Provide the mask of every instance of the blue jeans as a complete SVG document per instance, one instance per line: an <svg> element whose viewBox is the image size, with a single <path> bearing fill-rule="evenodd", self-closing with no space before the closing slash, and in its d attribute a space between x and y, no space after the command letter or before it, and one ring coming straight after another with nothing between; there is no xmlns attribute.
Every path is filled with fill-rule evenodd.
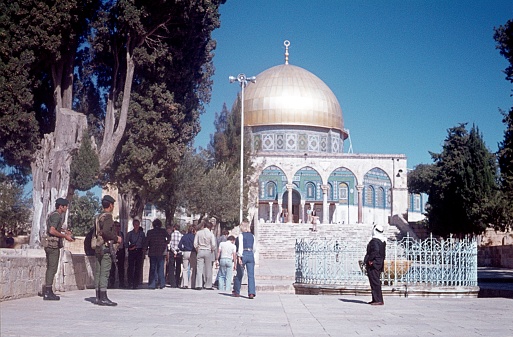
<svg viewBox="0 0 513 337"><path fill-rule="evenodd" d="M234 292L240 295L240 290L243 276L244 272L244 267L246 268L248 276L248 295L251 294L256 295L256 288L255 284L254 271L255 263L253 251L244 251L242 258L242 265L238 264L237 267L237 275L235 279L234 286Z"/></svg>
<svg viewBox="0 0 513 337"><path fill-rule="evenodd" d="M149 277L148 288L153 289L157 287L165 287L165 283L164 264L165 256L150 256L150 266Z"/></svg>
<svg viewBox="0 0 513 337"><path fill-rule="evenodd" d="M232 258L221 258L219 263L218 282L218 289L221 291L230 291L231 289L232 275L233 263Z"/></svg>

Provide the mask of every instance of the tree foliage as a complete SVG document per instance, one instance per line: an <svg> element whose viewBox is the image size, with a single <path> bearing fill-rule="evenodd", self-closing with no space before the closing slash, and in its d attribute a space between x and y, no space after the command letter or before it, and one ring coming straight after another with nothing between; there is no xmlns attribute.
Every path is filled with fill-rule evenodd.
<svg viewBox="0 0 513 337"><path fill-rule="evenodd" d="M238 223L240 211L240 163L241 141L241 96L238 95L230 111L227 108L225 103L220 113L216 115L215 125L216 129L214 135L211 135L211 139L208 149L209 162L210 166L214 172L210 173L215 176L219 171L223 172L227 175L226 179L234 183L228 187L230 192L233 206L238 206L230 208L233 213L227 213L218 219L228 222L230 227ZM243 155L244 153L243 162L244 169L243 176L243 217L245 218L248 213L248 192L253 183L250 178L253 174L255 170L252 164L251 141L248 128L245 128L244 142Z"/></svg>
<svg viewBox="0 0 513 337"><path fill-rule="evenodd" d="M29 0L25 1L4 1L0 3L0 109L2 113L0 117L0 155L7 164L18 169L25 174L29 174L35 151L40 145L42 135L54 130L56 117L55 108L59 105L66 108L71 108L72 102L71 91L76 52L80 44L84 42L87 30L87 25L100 2L99 0L78 1L74 0L52 1Z"/></svg>
<svg viewBox="0 0 513 337"><path fill-rule="evenodd" d="M238 96L236 101L230 112L227 107L225 102L220 113L216 113L214 122L215 128L215 133L211 135L211 139L208 148L209 153L213 160L213 163L225 163L230 171L235 171L240 170L240 97Z"/></svg>
<svg viewBox="0 0 513 337"><path fill-rule="evenodd" d="M0 220L1 229L7 233L12 232L16 235L29 233L30 229L30 201L24 196L23 185L17 183L15 179L0 171Z"/></svg>
<svg viewBox="0 0 513 337"><path fill-rule="evenodd" d="M139 189L147 197L155 195L185 151L185 146L199 132L199 115L203 110L202 105L209 101L213 70L212 61L215 42L211 37L212 31L220 25L218 8L225 0L174 1L90 0L43 1L39 0L14 0L0 3L0 109L5 112L0 118L0 160L26 174L32 169L33 177L50 180L46 172L52 171L51 181L34 181L35 227L39 225L53 200L64 193L72 194L74 185L87 185L83 177L73 182L69 189L70 155L79 147L86 113L90 129L87 133L96 137L98 159L103 181L120 185L121 190ZM63 120L74 125L63 125Z"/></svg>
<svg viewBox="0 0 513 337"><path fill-rule="evenodd" d="M122 10L137 16L139 23L130 22L131 29L149 32L153 30L157 32L151 40L139 45L134 51L137 66L134 75L134 82L138 84L132 88L132 98L127 121L127 129L115 154L115 158L108 173L108 180L115 183L122 192L136 194L142 201L155 203L166 199L171 202L169 192L171 187L179 183L175 181L176 168L187 150L188 145L200 130L199 116L204 110L203 105L210 101L213 70L212 60L215 43L211 36L212 31L220 25L218 7L223 1L152 2L138 9L128 3ZM176 203L172 202L165 208L168 219L172 219ZM105 19L107 26L113 26L117 19L109 17Z"/></svg>
<svg viewBox="0 0 513 337"><path fill-rule="evenodd" d="M80 147L73 157L70 169L70 187L77 190L86 191L97 185L99 173L99 161L97 153L93 148L90 139L87 135L84 135Z"/></svg>
<svg viewBox="0 0 513 337"><path fill-rule="evenodd" d="M433 180L436 175L436 166L433 164L418 164L413 170L408 172L408 192L411 193L421 194L422 193L429 193L431 186Z"/></svg>
<svg viewBox="0 0 513 337"><path fill-rule="evenodd" d="M192 148L188 147L186 152L182 157L178 165L171 170L170 177L163 185L158 197L154 202L157 207L165 212L166 216L166 223L170 224L177 208L181 207L192 213L200 213L197 201L197 195L203 192L201 188L201 182L205 177L206 163L204 157L194 152Z"/></svg>
<svg viewBox="0 0 513 337"><path fill-rule="evenodd" d="M506 128L503 141L499 144L498 160L501 176L501 187L503 194L502 203L504 208L503 217L503 227L513 227L513 105L508 112L503 112L503 122ZM508 20L506 24L495 29L494 39L497 43L497 47L502 55L506 58L509 63L508 67L505 69L506 79L513 84L513 20Z"/></svg>
<svg viewBox="0 0 513 337"><path fill-rule="evenodd" d="M230 228L238 222L239 210L239 179L238 175L233 174L223 162L215 165L207 170L200 181L198 192L195 196L196 203L200 208L202 214L206 214L217 219L221 222L227 224Z"/></svg>
<svg viewBox="0 0 513 337"><path fill-rule="evenodd" d="M69 210L68 224L74 235L79 236L85 236L94 225L95 217L101 210L101 206L99 198L95 196L92 192L88 191L85 195L81 196L77 193L74 194Z"/></svg>
<svg viewBox="0 0 513 337"><path fill-rule="evenodd" d="M496 163L495 158L486 147L477 127L473 126L470 132L466 131L465 124L461 124L448 130L448 135L444 143L442 154L431 153L435 163L435 172L429 192L427 214L430 228L437 235L480 233L488 226L491 218L490 211L498 192Z"/></svg>

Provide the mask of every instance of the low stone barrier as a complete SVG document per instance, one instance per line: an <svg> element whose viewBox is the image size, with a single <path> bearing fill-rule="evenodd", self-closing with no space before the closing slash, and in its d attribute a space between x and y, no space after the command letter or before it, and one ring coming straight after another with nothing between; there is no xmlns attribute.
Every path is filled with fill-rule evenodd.
<svg viewBox="0 0 513 337"><path fill-rule="evenodd" d="M478 249L478 265L482 267L492 267L509 268L513 268L513 245L504 245L502 246L480 246Z"/></svg>
<svg viewBox="0 0 513 337"><path fill-rule="evenodd" d="M0 297L0 301L15 299L25 297L36 296L41 289L44 282L46 270L46 261L45 254L43 249L0 249L0 286L1 292ZM63 249L61 252L61 258L57 273L54 282L54 289L58 291L67 291L90 288L94 288L94 257L88 256L81 254L72 254L68 251Z"/></svg>

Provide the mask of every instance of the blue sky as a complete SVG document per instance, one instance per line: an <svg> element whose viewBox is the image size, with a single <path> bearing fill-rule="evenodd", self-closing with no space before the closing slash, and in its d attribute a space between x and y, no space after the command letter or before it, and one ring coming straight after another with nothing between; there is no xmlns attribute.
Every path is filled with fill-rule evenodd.
<svg viewBox="0 0 513 337"><path fill-rule="evenodd" d="M495 47L492 30L513 17L513 0L457 1L362 1L322 0L318 1L290 0L229 0L221 8L221 28L213 33L217 43L214 60L216 71L211 101L201 119L202 130L195 140L195 146L206 146L214 129L214 113L221 111L224 102L230 109L241 87L229 83L228 76L243 73L249 76L257 75L270 67L284 63L284 40L291 41L289 63L304 68L321 78L332 90L341 104L345 126L350 132L354 153L376 153L407 154L409 168L421 163L433 163L428 151L440 152L448 129L461 123L477 124L489 149L495 152L505 129L499 109L508 110L513 104L511 93L512 85L506 80L503 72L508 63Z"/></svg>

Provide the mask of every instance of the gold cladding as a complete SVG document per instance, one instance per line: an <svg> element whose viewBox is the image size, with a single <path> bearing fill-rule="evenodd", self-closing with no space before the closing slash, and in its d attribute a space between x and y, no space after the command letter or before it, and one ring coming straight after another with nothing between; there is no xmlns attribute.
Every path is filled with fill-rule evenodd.
<svg viewBox="0 0 513 337"><path fill-rule="evenodd" d="M339 130L343 133L344 127L341 107L335 95L323 81L313 74L302 68L288 64L273 67L257 75L257 83L246 86L245 93L245 126L272 125L290 125L315 126Z"/></svg>

